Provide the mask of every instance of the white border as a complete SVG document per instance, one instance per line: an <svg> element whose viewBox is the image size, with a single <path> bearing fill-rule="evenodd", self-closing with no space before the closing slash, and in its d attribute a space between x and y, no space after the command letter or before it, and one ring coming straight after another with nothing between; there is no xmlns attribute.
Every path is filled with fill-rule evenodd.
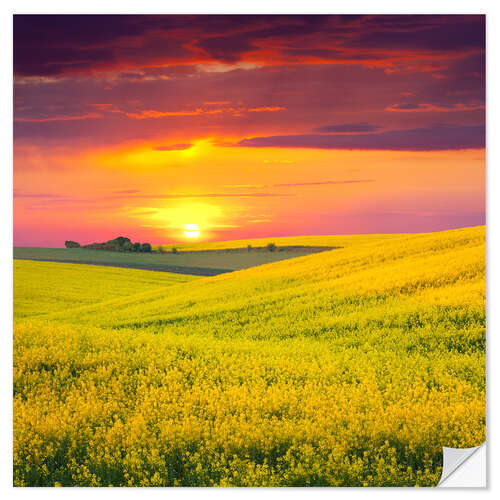
<svg viewBox="0 0 500 500"><path fill-rule="evenodd" d="M3 313L1 379L2 398L0 456L0 485L5 496L21 497L35 495L40 498L94 495L121 498L139 495L143 497L159 496L173 498L185 497L224 498L234 497L251 498L257 495L262 498L314 496L329 498L338 494L349 497L367 494L374 498L406 494L433 494L461 496L473 493L489 495L500 489L499 482L491 472L500 468L494 453L499 438L493 423L498 419L498 402L488 389L488 490L467 490L427 488L417 489L389 488L365 488L337 489L321 488L241 489L227 488L201 489L197 488L183 489L132 489L36 488L12 488L12 282L12 76L12 13L87 13L98 14L121 13L138 14L142 13L167 14L198 13L225 14L229 13L254 14L292 13L305 14L460 14L487 13L487 161L488 167L487 186L488 294L488 359L498 359L498 309L490 306L500 303L499 282L500 266L498 262L499 234L498 227L500 198L495 191L500 188L499 176L500 160L498 153L500 84L498 63L500 44L500 10L498 1L426 0L404 3L393 0L350 0L346 2L336 2L316 0L253 0L247 3L224 0L170 2L148 0L80 1L46 0L42 2L30 0L5 0L2 5L1 25L3 74L0 84L2 89L1 110L1 131L2 157L1 171L2 205L1 276L3 285L1 305ZM499 386L497 363L488 362L488 388Z"/></svg>
<svg viewBox="0 0 500 500"><path fill-rule="evenodd" d="M254 0L246 3L229 0L188 0L177 3L168 3L161 0L109 0L105 2L95 0L66 2L62 0L46 0L42 2L35 0L7 0L4 9L11 13L49 14L73 13L106 14L114 13L135 14L184 14L195 13L218 14L277 14L281 13L290 14L470 14L493 13L496 0L477 0L472 2L467 0L420 0L409 5L396 0L350 0L346 2L333 2L322 0L310 0L306 2L297 0Z"/></svg>

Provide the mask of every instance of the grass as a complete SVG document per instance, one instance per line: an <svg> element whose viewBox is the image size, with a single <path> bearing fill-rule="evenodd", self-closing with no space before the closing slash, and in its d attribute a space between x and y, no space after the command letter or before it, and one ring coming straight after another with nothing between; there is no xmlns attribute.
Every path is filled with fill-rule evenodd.
<svg viewBox="0 0 500 500"><path fill-rule="evenodd" d="M430 486L438 483L442 464L441 446L468 447L480 445L485 436L485 228L481 227L437 233L380 238L361 237L345 248L116 297L98 297L95 303L56 308L49 313L15 321L14 352L14 481L16 485L145 486L175 485L208 486ZM70 278L53 284L53 296L61 296L72 287ZM36 290L38 279L30 284Z"/></svg>
<svg viewBox="0 0 500 500"><path fill-rule="evenodd" d="M95 304L99 302L147 291L153 292L161 290L170 285L180 283L189 282L198 277L188 275L107 267L98 267L90 265L14 260L14 318L32 317L52 312L68 310L80 306Z"/></svg>
<svg viewBox="0 0 500 500"><path fill-rule="evenodd" d="M312 251L306 248L289 251L263 252L258 251L229 253L225 252L183 252L176 254L169 253L163 254L149 253L131 253L75 248L68 249L64 248L14 247L14 258L44 261L67 262L125 267L197 275L214 275L304 255L309 255Z"/></svg>

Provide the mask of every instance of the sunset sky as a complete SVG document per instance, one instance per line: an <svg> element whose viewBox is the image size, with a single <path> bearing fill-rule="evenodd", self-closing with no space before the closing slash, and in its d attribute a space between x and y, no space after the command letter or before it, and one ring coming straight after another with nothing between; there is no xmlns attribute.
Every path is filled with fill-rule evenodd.
<svg viewBox="0 0 500 500"><path fill-rule="evenodd" d="M422 232L485 224L485 43L484 16L88 16L14 16L14 245L61 247L68 238L83 243L107 240L120 235L155 244L183 242L186 223L199 227L199 240L225 240L258 237L319 234Z"/></svg>

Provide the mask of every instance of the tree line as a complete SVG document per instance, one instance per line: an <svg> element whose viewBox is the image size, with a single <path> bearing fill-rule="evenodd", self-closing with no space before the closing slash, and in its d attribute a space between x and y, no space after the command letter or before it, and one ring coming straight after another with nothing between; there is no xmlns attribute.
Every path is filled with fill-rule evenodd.
<svg viewBox="0 0 500 500"><path fill-rule="evenodd" d="M131 239L121 236L114 239L101 243L93 243L85 245L80 245L78 242L69 240L65 241L65 248L82 248L98 250L102 250L126 252L135 252L152 253L152 247L150 243L144 242L145 243L136 242L132 243Z"/></svg>

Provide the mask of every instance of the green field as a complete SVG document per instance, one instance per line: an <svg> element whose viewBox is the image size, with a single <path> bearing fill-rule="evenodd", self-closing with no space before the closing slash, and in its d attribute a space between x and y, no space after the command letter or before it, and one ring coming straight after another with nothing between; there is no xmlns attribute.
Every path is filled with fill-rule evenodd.
<svg viewBox="0 0 500 500"><path fill-rule="evenodd" d="M184 252L189 251L209 251L231 249L245 249L249 244L254 248L264 248L270 243L274 243L279 247L291 247L295 246L318 247L337 247L348 248L352 246L358 246L362 244L372 244L377 241L382 241L399 237L405 235L391 234L376 234L372 235L326 235L304 236L280 237L248 239L211 242L192 242L176 244L176 248ZM162 245L168 250L173 245ZM152 247L157 250L158 245Z"/></svg>
<svg viewBox="0 0 500 500"><path fill-rule="evenodd" d="M49 262L28 261L14 260L14 318L30 317L67 309L73 309L78 306L95 304L99 301L128 296L142 292L160 290L172 284L188 282L199 277L182 274L124 269L113 267L99 267L86 265L59 263L55 265Z"/></svg>
<svg viewBox="0 0 500 500"><path fill-rule="evenodd" d="M52 263L16 262L14 280L14 485L143 486L430 486L438 483L442 464L442 447L473 447L485 440L485 227L478 227L428 234L352 237L343 248L177 284L165 273L142 272L135 288L133 270L121 270L116 279L105 274L110 268Z"/></svg>
<svg viewBox="0 0 500 500"><path fill-rule="evenodd" d="M267 251L235 252L181 252L177 254L167 253L163 254L151 253L142 253L118 252L77 248L14 247L14 258L44 261L53 261L111 266L197 275L209 276L260 265L305 255L310 255L312 251L306 248L271 252Z"/></svg>

